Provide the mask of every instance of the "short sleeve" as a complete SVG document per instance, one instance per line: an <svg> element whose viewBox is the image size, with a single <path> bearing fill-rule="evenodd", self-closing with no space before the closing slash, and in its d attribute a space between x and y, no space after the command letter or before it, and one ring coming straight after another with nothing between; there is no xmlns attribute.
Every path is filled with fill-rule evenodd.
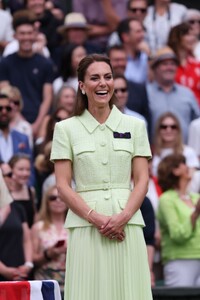
<svg viewBox="0 0 200 300"><path fill-rule="evenodd" d="M53 163L56 160L72 160L72 150L69 138L67 133L66 126L64 126L65 122L65 121L61 122L60 122L55 125L54 133L53 137L51 153L50 159Z"/></svg>
<svg viewBox="0 0 200 300"><path fill-rule="evenodd" d="M149 160L151 157L151 152L148 137L145 122L141 120L138 120L138 124L137 124L135 132L134 145L134 150L133 157L138 156L147 157Z"/></svg>
<svg viewBox="0 0 200 300"><path fill-rule="evenodd" d="M4 181L1 170L0 171L0 208L6 205L7 205L13 201L11 196Z"/></svg>

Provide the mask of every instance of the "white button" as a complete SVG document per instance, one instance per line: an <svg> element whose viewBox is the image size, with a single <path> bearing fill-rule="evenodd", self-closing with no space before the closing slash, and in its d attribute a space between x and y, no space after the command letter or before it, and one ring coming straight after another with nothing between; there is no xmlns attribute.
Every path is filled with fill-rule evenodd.
<svg viewBox="0 0 200 300"><path fill-rule="evenodd" d="M105 165L108 163L108 160L106 159L102 161L102 164Z"/></svg>
<svg viewBox="0 0 200 300"><path fill-rule="evenodd" d="M107 178L103 179L104 184L105 183L108 183L109 181L109 179L105 179Z"/></svg>
<svg viewBox="0 0 200 300"><path fill-rule="evenodd" d="M100 144L103 148L106 144L106 143L102 141Z"/></svg>
<svg viewBox="0 0 200 300"><path fill-rule="evenodd" d="M109 200L110 199L110 195L105 195L104 198L105 200Z"/></svg>

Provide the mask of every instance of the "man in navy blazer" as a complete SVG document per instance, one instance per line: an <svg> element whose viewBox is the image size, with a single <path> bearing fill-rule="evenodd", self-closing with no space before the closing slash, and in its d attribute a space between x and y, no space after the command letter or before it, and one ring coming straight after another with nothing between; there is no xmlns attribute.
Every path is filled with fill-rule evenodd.
<svg viewBox="0 0 200 300"><path fill-rule="evenodd" d="M21 133L16 130L10 129L9 126L11 119L10 113L11 111L10 101L7 95L1 94L0 95L0 159L5 162L8 162L13 155L17 153L24 153L28 155L32 158L32 151L31 151L29 143L28 138L26 135Z"/></svg>

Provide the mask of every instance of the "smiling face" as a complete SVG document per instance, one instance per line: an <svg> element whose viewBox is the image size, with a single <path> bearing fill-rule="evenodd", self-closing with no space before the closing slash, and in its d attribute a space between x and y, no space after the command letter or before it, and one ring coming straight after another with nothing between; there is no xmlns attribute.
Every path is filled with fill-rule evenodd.
<svg viewBox="0 0 200 300"><path fill-rule="evenodd" d="M174 81L175 76L177 68L177 65L175 61L171 59L166 59L159 63L154 69L154 75L157 82L162 84L166 84L173 83Z"/></svg>
<svg viewBox="0 0 200 300"><path fill-rule="evenodd" d="M12 169L13 175L13 180L17 183L21 185L27 184L29 180L31 172L31 165L29 159L21 158L15 163Z"/></svg>
<svg viewBox="0 0 200 300"><path fill-rule="evenodd" d="M173 118L169 117L167 117L161 122L160 127L160 134L161 138L166 146L170 146L173 145L177 137L178 131L179 130L178 126L176 122Z"/></svg>
<svg viewBox="0 0 200 300"><path fill-rule="evenodd" d="M34 28L34 26L30 24L22 24L16 28L15 37L18 40L19 44L19 53L23 55L30 55L32 54L32 50L33 42L34 44L36 38L36 34Z"/></svg>
<svg viewBox="0 0 200 300"><path fill-rule="evenodd" d="M67 207L65 203L62 201L58 195L58 193L57 188L53 188L48 194L47 199L50 213L58 214L62 214L66 211Z"/></svg>
<svg viewBox="0 0 200 300"><path fill-rule="evenodd" d="M112 71L110 67L107 63L103 62L92 62L94 63L90 64L85 74L84 82L80 81L79 83L80 89L86 93L88 100L88 106L89 110L93 107L101 108L102 107L109 106L109 103L114 91L114 83L113 78Z"/></svg>

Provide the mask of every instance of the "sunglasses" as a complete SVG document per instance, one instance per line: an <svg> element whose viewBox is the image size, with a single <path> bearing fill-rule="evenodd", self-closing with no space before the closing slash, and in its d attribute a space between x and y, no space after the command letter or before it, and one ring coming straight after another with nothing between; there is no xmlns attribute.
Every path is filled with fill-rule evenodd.
<svg viewBox="0 0 200 300"><path fill-rule="evenodd" d="M200 20L189 20L189 24L193 24L192 25L196 23L198 23L200 26Z"/></svg>
<svg viewBox="0 0 200 300"><path fill-rule="evenodd" d="M7 177L11 178L13 174L11 173L13 172L8 172L10 173L3 174L3 177Z"/></svg>
<svg viewBox="0 0 200 300"><path fill-rule="evenodd" d="M6 110L8 112L9 112L13 109L9 106L0 106L0 112L3 112L1 111Z"/></svg>
<svg viewBox="0 0 200 300"><path fill-rule="evenodd" d="M178 128L177 125L173 124L175 125L169 125L161 124L160 126L160 130L161 129L167 130L165 129L169 128L173 130L176 130Z"/></svg>
<svg viewBox="0 0 200 300"><path fill-rule="evenodd" d="M54 195L50 195L49 194L48 199L50 202L56 201L59 197L60 196Z"/></svg>
<svg viewBox="0 0 200 300"><path fill-rule="evenodd" d="M120 91L122 93L123 93L127 92L127 88L119 88L114 90L115 94L116 94Z"/></svg>
<svg viewBox="0 0 200 300"><path fill-rule="evenodd" d="M134 13L139 12L143 13L143 14L147 12L147 9L145 8L129 8L130 11Z"/></svg>

